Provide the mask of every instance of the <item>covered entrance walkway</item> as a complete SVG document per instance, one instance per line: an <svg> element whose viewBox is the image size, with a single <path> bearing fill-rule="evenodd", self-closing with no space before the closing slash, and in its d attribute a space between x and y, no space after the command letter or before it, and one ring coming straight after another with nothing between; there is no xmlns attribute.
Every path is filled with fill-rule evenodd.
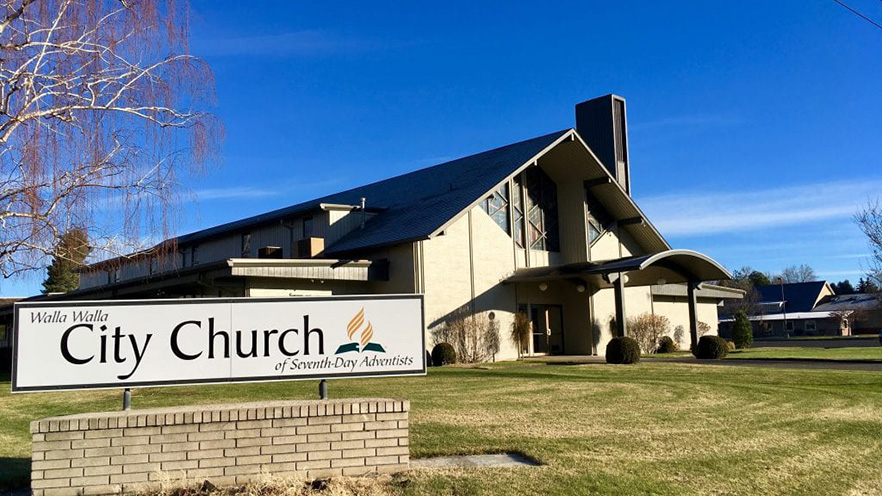
<svg viewBox="0 0 882 496"><path fill-rule="evenodd" d="M685 285L689 314L690 343L697 344L699 323L697 307L697 295L702 282L731 279L731 274L720 264L704 254L689 250L667 250L653 254L623 258L600 262L581 262L561 265L520 269L507 279L505 283L535 283L545 287L552 282L569 282L581 292L590 287L587 297L600 290L612 288L614 292L616 335L628 336L625 288L630 287L676 284Z"/></svg>

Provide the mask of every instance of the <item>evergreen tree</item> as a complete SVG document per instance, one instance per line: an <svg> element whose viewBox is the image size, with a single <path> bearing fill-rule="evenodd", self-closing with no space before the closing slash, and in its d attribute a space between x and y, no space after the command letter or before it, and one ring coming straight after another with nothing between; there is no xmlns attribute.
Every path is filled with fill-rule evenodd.
<svg viewBox="0 0 882 496"><path fill-rule="evenodd" d="M770 285L771 281L768 275L758 271L752 271L748 276L749 281L753 284L754 287L761 286Z"/></svg>
<svg viewBox="0 0 882 496"><path fill-rule="evenodd" d="M60 292L65 293L75 290L79 287L80 277L76 270L82 266L90 251L87 232L80 228L74 228L65 232L62 236L51 264L47 270L47 277L43 284L43 294Z"/></svg>
<svg viewBox="0 0 882 496"><path fill-rule="evenodd" d="M856 288L858 293L866 293L870 294L879 293L880 290L876 283L869 277L865 278L867 279L861 278L859 281L857 288Z"/></svg>
<svg viewBox="0 0 882 496"><path fill-rule="evenodd" d="M751 324L746 313L743 311L736 312L734 324L732 332L733 341L737 349L742 349L749 348L753 343L753 334Z"/></svg>
<svg viewBox="0 0 882 496"><path fill-rule="evenodd" d="M854 294L856 291L848 279L832 284L833 289L837 295L843 295Z"/></svg>

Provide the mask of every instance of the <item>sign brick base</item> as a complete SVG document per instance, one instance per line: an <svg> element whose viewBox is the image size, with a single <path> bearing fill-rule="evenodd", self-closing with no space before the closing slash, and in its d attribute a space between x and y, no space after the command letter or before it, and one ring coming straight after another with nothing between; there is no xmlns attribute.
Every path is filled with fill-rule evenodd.
<svg viewBox="0 0 882 496"><path fill-rule="evenodd" d="M359 399L271 402L227 405L213 405L84 414L49 418L32 422L32 488L34 496L72 496L128 493L155 487L163 480L208 480L216 485L241 484L264 473L304 475L308 478L402 471L409 467L409 401L371 398Z"/></svg>

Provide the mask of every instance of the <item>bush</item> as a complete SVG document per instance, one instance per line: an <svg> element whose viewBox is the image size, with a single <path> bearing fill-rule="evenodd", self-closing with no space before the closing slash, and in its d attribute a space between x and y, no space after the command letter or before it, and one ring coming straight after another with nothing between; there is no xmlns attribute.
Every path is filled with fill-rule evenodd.
<svg viewBox="0 0 882 496"><path fill-rule="evenodd" d="M704 335L710 332L711 330L711 326L703 321L699 321L697 324L697 328L698 336L699 338Z"/></svg>
<svg viewBox="0 0 882 496"><path fill-rule="evenodd" d="M606 349L606 362L613 364L630 364L639 362L641 354L640 347L635 339L628 337L616 337L609 342Z"/></svg>
<svg viewBox="0 0 882 496"><path fill-rule="evenodd" d="M732 333L733 343L734 341L736 348L741 349L749 348L753 343L753 335L752 328L747 315L742 309L736 313Z"/></svg>
<svg viewBox="0 0 882 496"><path fill-rule="evenodd" d="M677 344L670 336L664 336L660 338L656 352L657 353L670 353L678 351L679 348Z"/></svg>
<svg viewBox="0 0 882 496"><path fill-rule="evenodd" d="M443 342L436 345L433 349L431 354L432 358L432 362L434 366L441 366L456 363L456 353L452 345L445 342Z"/></svg>
<svg viewBox="0 0 882 496"><path fill-rule="evenodd" d="M734 342L730 340L726 340L727 347L729 352L733 351L737 348L736 347Z"/></svg>
<svg viewBox="0 0 882 496"><path fill-rule="evenodd" d="M718 336L712 335L705 335L700 338L694 352L695 357L699 359L720 359L725 358L728 354L729 349L726 341Z"/></svg>
<svg viewBox="0 0 882 496"><path fill-rule="evenodd" d="M679 347L685 340L686 333L685 328L681 325L677 325L674 329L673 335L673 339L678 346Z"/></svg>
<svg viewBox="0 0 882 496"><path fill-rule="evenodd" d="M510 333L510 338L517 348L518 359L527 351L529 344L529 340L532 333L532 324L526 313L519 312L515 314L511 324Z"/></svg>
<svg viewBox="0 0 882 496"><path fill-rule="evenodd" d="M659 338L668 333L670 326L670 321L665 317L648 313L643 313L636 317L627 319L628 336L633 338L637 342L642 353L649 354L655 352L658 346Z"/></svg>
<svg viewBox="0 0 882 496"><path fill-rule="evenodd" d="M456 357L461 363L481 363L494 358L499 349L499 326L495 319L490 319L488 314L473 314L467 309L463 308L455 311L448 315L440 326L432 330L433 343L448 343L452 345L455 351Z"/></svg>

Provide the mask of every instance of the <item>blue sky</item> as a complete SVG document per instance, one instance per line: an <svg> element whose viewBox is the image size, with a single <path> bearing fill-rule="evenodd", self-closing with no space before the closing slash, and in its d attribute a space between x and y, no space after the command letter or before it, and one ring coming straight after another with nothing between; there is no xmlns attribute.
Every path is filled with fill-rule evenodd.
<svg viewBox="0 0 882 496"><path fill-rule="evenodd" d="M227 128L221 164L189 186L193 194L180 231L196 230L574 125L573 104L611 92L628 99L633 197L674 247L695 249L711 255L732 269L747 265L771 273L791 264L810 264L823 279L856 281L866 268L869 249L850 217L871 198L882 197L882 31L829 0L713 2L694 1L554 2L394 2L256 2L193 0L191 51L209 61L215 73L219 115ZM29 281L0 281L0 295L37 293L42 275ZM847 3L875 19L882 20L882 1L851 0Z"/></svg>

